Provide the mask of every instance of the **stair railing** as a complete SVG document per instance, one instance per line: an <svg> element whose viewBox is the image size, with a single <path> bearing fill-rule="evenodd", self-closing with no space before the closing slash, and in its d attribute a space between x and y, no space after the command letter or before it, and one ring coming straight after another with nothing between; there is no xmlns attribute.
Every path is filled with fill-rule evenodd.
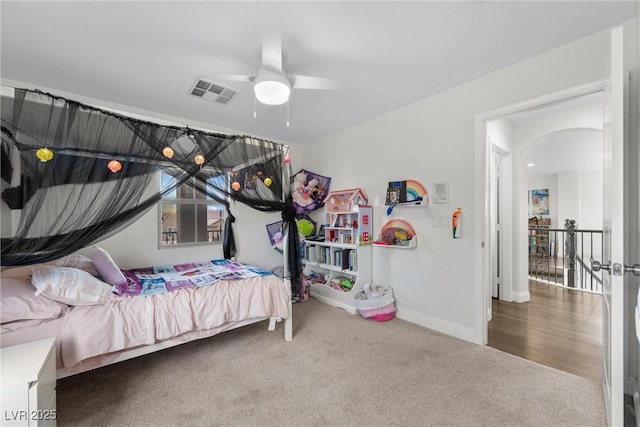
<svg viewBox="0 0 640 427"><path fill-rule="evenodd" d="M567 219L565 223L565 228L557 229L535 226L529 226L529 278L556 285L579 290L598 293L602 293L602 272L596 272L591 269L590 259L602 259L602 230L580 229L576 228L576 221Z"/></svg>

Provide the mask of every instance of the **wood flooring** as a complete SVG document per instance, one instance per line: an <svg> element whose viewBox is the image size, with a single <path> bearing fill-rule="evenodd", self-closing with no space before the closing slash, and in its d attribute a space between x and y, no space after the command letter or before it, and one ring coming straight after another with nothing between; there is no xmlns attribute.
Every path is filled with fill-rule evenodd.
<svg viewBox="0 0 640 427"><path fill-rule="evenodd" d="M492 319L489 323L488 336L488 346L552 367L602 383L602 295L567 289L530 280L530 301L525 303L506 302L494 298L492 304Z"/></svg>

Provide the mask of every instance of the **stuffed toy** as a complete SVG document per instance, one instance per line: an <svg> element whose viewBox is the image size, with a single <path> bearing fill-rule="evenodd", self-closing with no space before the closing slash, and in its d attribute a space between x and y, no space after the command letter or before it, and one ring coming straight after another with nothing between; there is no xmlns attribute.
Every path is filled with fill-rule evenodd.
<svg viewBox="0 0 640 427"><path fill-rule="evenodd" d="M291 188L293 201L296 206L296 210L299 214L305 210L303 209L314 203L314 199L310 197L306 190L307 184L307 177L305 173L301 172L295 175L294 181Z"/></svg>

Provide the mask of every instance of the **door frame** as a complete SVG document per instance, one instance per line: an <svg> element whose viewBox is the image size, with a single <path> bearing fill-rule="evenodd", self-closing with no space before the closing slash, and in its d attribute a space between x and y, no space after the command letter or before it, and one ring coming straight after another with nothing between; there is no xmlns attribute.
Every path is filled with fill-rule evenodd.
<svg viewBox="0 0 640 427"><path fill-rule="evenodd" d="M486 123L515 113L544 108L578 97L598 92L603 92L608 84L608 79L602 79L551 93L475 115L475 160L476 178L474 187L475 193L475 204L479 213L475 219L476 241L480 243L475 249L479 252L476 257L475 273L481 280L481 286L476 288L475 302L476 306L476 323L482 332L482 345L488 345L488 320L490 315L491 299L486 296L491 295L492 277L492 254L495 250L491 246L491 233L493 228L491 224L492 198L491 191L492 185L491 156L493 148L487 134ZM519 243L513 238L513 269L510 278L505 279L512 283L527 277L526 238ZM519 229L526 229L526 215L521 215L517 197L512 197L512 231L517 234ZM513 195L521 190L519 175L524 173L523 158L513 158L512 180Z"/></svg>

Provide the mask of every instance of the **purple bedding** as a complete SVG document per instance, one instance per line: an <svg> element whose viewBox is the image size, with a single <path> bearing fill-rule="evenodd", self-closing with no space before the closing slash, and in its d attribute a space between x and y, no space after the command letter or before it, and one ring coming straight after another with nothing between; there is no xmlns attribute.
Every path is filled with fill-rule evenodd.
<svg viewBox="0 0 640 427"><path fill-rule="evenodd" d="M127 270L121 270L127 280L126 284L116 286L121 296L146 296L169 292L185 288L192 288L212 285L221 280L245 279L255 277L273 275L273 273L233 261L222 259L218 259L207 262L181 264L170 266L158 266Z"/></svg>

